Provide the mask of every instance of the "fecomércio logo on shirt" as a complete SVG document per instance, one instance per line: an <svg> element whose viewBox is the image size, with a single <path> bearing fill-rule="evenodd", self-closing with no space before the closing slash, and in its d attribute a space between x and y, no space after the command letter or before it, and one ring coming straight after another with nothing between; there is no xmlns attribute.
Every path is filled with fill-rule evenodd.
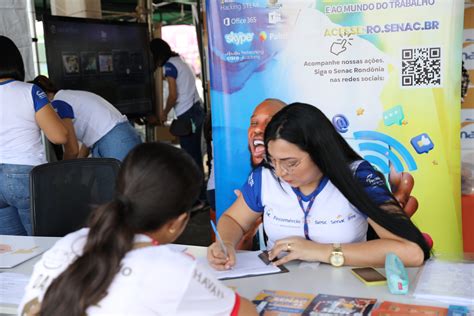
<svg viewBox="0 0 474 316"><path fill-rule="evenodd" d="M254 37L254 33L235 32L231 31L230 33L225 34L225 40L228 44L241 45L252 41Z"/></svg>
<svg viewBox="0 0 474 316"><path fill-rule="evenodd" d="M41 99L43 99L47 97L46 93L44 91L38 90L37 92L36 90L36 95Z"/></svg>

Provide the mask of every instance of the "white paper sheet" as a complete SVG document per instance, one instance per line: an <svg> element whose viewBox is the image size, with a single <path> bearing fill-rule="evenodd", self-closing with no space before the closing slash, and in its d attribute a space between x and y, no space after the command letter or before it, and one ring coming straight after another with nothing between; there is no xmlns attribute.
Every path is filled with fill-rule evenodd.
<svg viewBox="0 0 474 316"><path fill-rule="evenodd" d="M415 298L435 300L456 305L474 305L474 263L442 261L435 259L426 262L416 286L414 293Z"/></svg>
<svg viewBox="0 0 474 316"><path fill-rule="evenodd" d="M266 265L258 256L262 251L250 251L248 252L240 252L236 254L236 265L232 269L224 271L219 271L212 268L209 264L206 258L200 258L198 259L202 264L207 266L213 271L215 275L218 279L222 279L235 278L247 276L268 274L281 272L281 269L272 265Z"/></svg>
<svg viewBox="0 0 474 316"><path fill-rule="evenodd" d="M25 275L16 273L0 272L0 304L4 304L19 305L23 296L25 292L25 288L29 281L29 277Z"/></svg>
<svg viewBox="0 0 474 316"><path fill-rule="evenodd" d="M14 236L2 235L0 238L0 268L12 268L21 263L32 258L41 254L46 250L35 242L34 237L28 236Z"/></svg>
<svg viewBox="0 0 474 316"><path fill-rule="evenodd" d="M167 247L176 252L184 252L189 248L186 245L178 244L167 244Z"/></svg>

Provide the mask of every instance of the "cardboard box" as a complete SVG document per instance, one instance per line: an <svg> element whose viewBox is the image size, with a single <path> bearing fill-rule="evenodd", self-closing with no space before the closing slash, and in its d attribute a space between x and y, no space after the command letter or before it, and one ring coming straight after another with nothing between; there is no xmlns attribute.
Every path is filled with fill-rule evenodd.
<svg viewBox="0 0 474 316"><path fill-rule="evenodd" d="M173 136L169 131L169 126L156 126L155 129L155 138L157 141L170 142L174 144L176 144L179 142L177 137Z"/></svg>

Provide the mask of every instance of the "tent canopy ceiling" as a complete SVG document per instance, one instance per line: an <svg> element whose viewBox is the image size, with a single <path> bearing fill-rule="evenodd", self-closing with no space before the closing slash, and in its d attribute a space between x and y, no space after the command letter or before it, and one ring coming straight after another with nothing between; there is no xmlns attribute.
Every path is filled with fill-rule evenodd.
<svg viewBox="0 0 474 316"><path fill-rule="evenodd" d="M191 5L196 4L198 0L170 0L166 1L160 0L153 0L154 7L153 21L163 23L164 25L183 24L193 24L191 9ZM134 15L136 11L138 0L100 0L104 19L131 21L135 19ZM50 0L34 0L36 12L39 19L45 13L49 14L51 12L50 8Z"/></svg>

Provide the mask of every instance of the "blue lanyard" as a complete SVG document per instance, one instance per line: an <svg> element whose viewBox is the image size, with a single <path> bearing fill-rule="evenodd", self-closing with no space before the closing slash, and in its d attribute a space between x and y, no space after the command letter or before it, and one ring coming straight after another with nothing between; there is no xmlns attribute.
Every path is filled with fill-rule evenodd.
<svg viewBox="0 0 474 316"><path fill-rule="evenodd" d="M303 203L301 196L298 195L298 201L301 208L304 214L304 233L305 237L307 240L311 240L309 236L308 218L307 220L307 218L310 210L312 206L317 194L314 194L311 198L306 208L304 208Z"/></svg>
<svg viewBox="0 0 474 316"><path fill-rule="evenodd" d="M304 216L304 233L305 237L307 240L311 240L309 236L308 215L312 207L314 201L316 197L324 188L329 180L327 177L323 177L315 191L311 194L311 197L308 204L306 208L303 205L303 200L301 195L298 189L294 188L292 188L295 193L296 193L300 207L303 212Z"/></svg>

